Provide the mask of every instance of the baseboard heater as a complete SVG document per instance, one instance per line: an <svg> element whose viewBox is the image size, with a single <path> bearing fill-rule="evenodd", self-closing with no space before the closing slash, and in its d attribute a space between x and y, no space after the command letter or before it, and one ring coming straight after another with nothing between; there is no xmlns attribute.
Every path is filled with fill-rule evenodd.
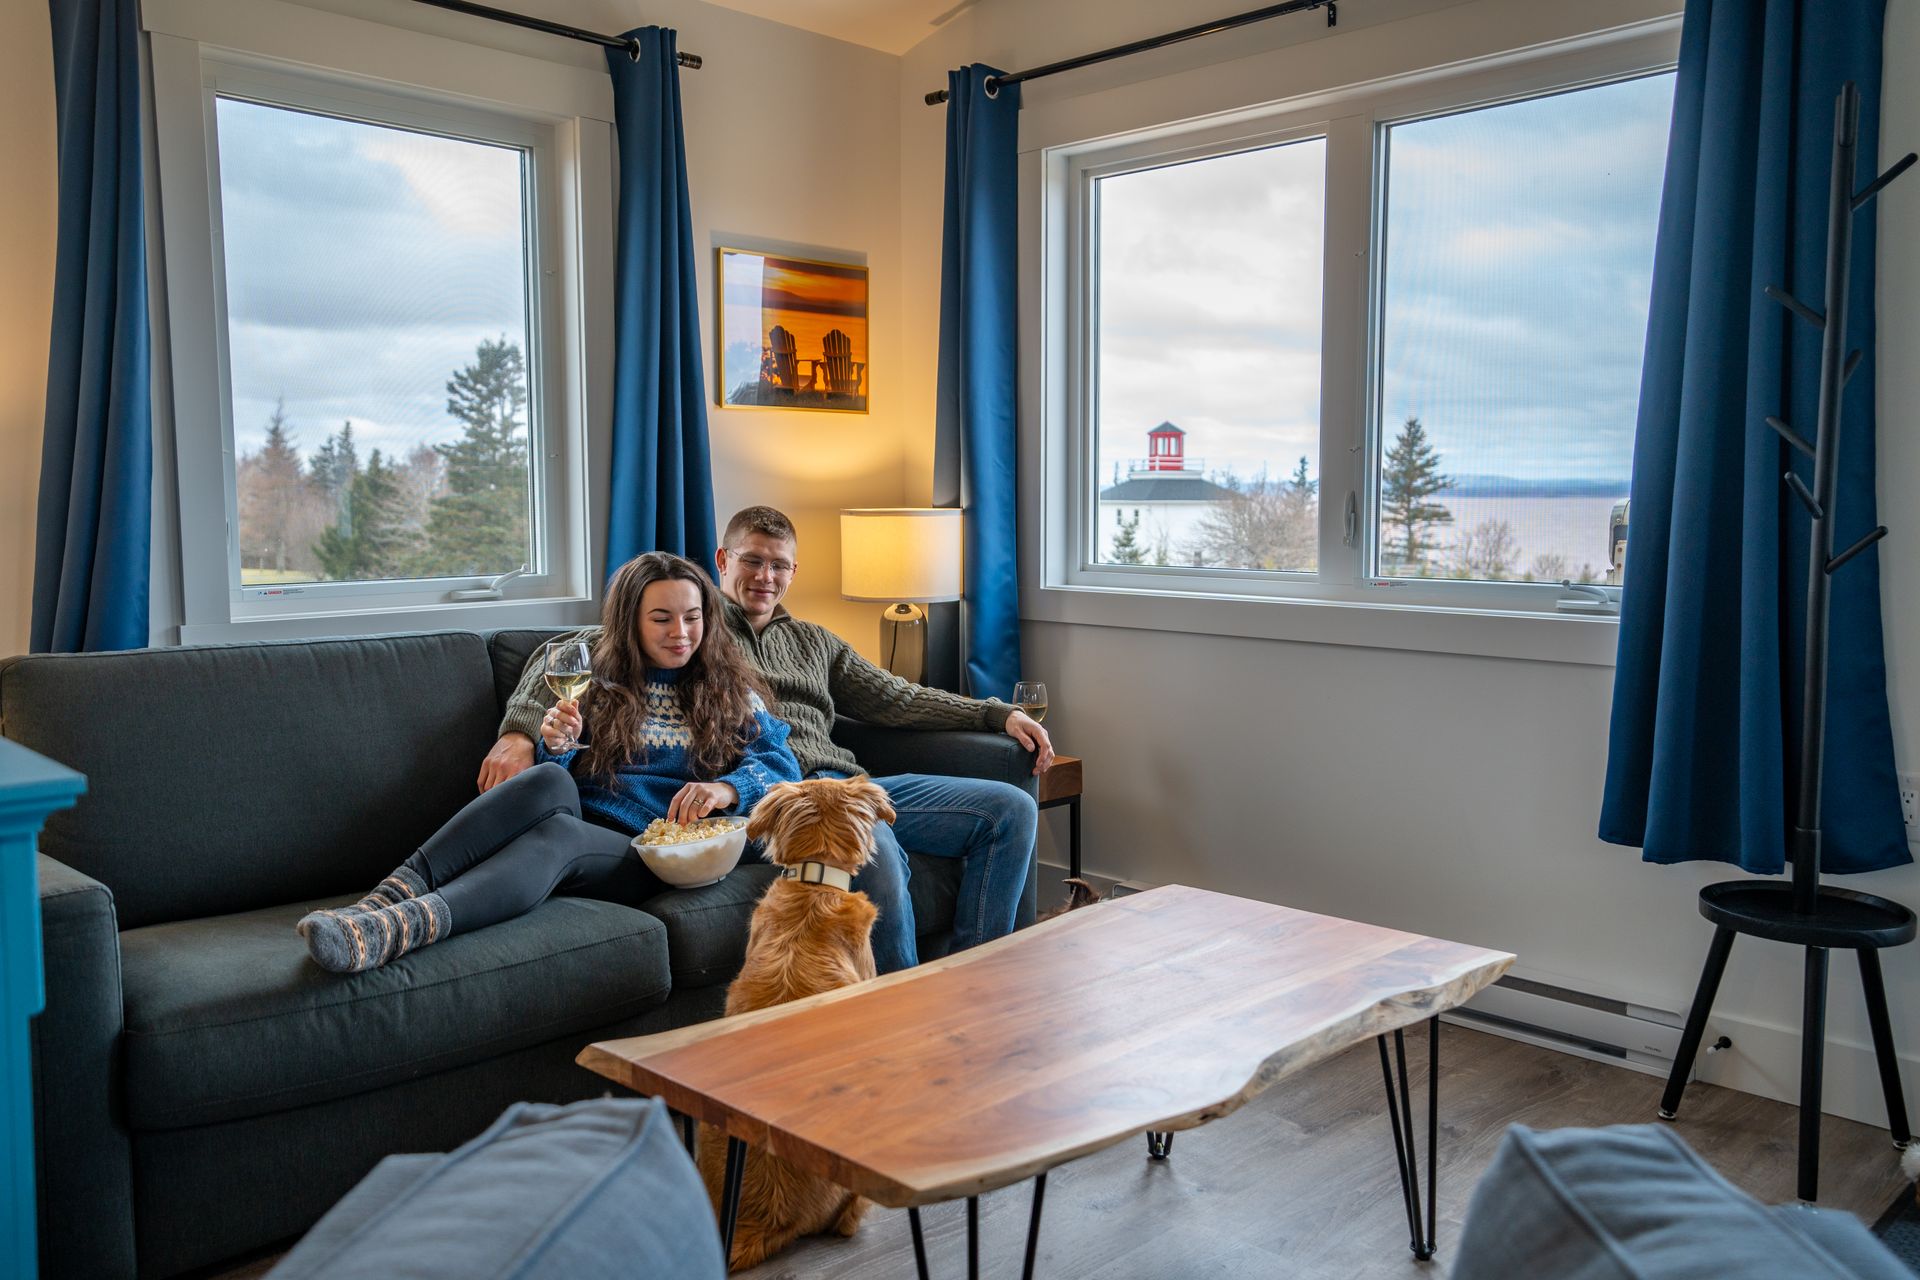
<svg viewBox="0 0 1920 1280"><path fill-rule="evenodd" d="M1448 1015L1448 1020L1503 1036L1664 1077L1672 1070L1684 1019L1676 1013L1509 974Z"/></svg>

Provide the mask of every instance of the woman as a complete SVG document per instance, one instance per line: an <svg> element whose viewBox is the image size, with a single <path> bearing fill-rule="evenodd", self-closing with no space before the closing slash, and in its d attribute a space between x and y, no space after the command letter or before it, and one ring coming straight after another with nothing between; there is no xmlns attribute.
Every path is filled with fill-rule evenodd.
<svg viewBox="0 0 1920 1280"><path fill-rule="evenodd" d="M745 815L772 785L801 777L786 740L789 726L768 713L761 683L726 631L718 589L692 561L655 551L622 565L607 588L601 635L592 652L595 691L585 707L571 700L550 709L541 725L540 763L469 803L366 897L352 907L312 912L297 924L316 963L344 974L381 965L422 945L518 916L558 892L637 903L665 888L629 848L631 837L657 817L688 823L722 809ZM586 745L565 750L574 737Z"/></svg>

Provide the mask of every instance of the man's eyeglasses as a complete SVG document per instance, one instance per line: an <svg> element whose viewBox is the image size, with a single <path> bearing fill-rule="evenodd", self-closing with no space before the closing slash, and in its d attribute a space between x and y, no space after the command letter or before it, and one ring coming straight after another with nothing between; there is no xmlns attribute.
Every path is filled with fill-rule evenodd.
<svg viewBox="0 0 1920 1280"><path fill-rule="evenodd" d="M756 575L769 568L776 577L784 578L792 575L797 567L794 562L783 560L768 560L755 554L736 554L733 559L750 574Z"/></svg>

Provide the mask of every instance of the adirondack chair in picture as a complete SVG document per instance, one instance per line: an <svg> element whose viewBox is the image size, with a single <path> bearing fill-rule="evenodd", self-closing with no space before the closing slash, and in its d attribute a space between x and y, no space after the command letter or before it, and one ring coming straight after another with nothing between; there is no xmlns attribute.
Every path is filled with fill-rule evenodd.
<svg viewBox="0 0 1920 1280"><path fill-rule="evenodd" d="M796 352L796 342L793 334L782 326L776 326L770 331L768 346L772 361L774 384L790 391L815 390L818 381L820 361L798 359ZM808 366L804 383L798 370L801 364Z"/></svg>
<svg viewBox="0 0 1920 1280"><path fill-rule="evenodd" d="M831 395L855 396L859 394L866 363L852 361L852 340L843 332L835 328L825 335L823 346L825 359L820 363L824 366L827 392Z"/></svg>

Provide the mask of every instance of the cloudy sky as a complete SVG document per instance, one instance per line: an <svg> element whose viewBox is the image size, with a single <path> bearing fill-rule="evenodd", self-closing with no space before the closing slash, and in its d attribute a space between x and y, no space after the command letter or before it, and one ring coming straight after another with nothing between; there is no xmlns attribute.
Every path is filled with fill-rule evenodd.
<svg viewBox="0 0 1920 1280"><path fill-rule="evenodd" d="M517 150L384 128L221 98L218 120L236 445L242 453L259 447L275 402L282 397L303 456L351 418L361 458L377 447L402 457L416 446L459 437L446 411L445 381L472 358L479 341L503 336L525 348L527 288L521 225L522 157Z"/></svg>
<svg viewBox="0 0 1920 1280"><path fill-rule="evenodd" d="M1421 417L1448 473L1625 481L1629 468L1672 80L1663 75L1393 127L1390 131L1382 406L1390 430L1411 414ZM1111 482L1114 462L1144 455L1146 430L1166 418L1188 430L1187 450L1214 471L1288 473L1301 455L1318 475L1319 385L1324 142L1314 140L1102 180L1100 196L1100 483Z"/></svg>

